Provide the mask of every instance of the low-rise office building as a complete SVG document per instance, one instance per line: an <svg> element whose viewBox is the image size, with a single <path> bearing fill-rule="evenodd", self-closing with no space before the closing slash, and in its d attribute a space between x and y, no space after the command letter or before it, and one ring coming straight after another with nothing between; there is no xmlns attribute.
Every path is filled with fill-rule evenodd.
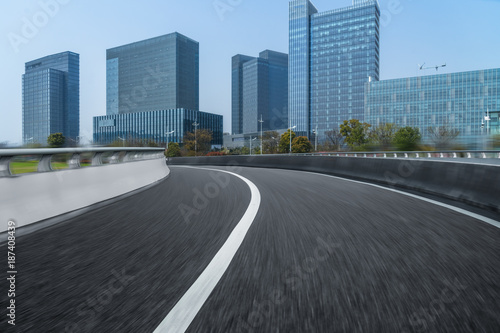
<svg viewBox="0 0 500 333"><path fill-rule="evenodd" d="M500 68L474 71L377 81L372 81L365 84L365 121L374 126L384 123L393 123L399 126L407 126L418 127L422 134L424 142L430 143L429 128L443 126L460 131L456 143L474 148L480 148L485 140L485 136L500 134L500 124L499 120L500 106Z"/></svg>

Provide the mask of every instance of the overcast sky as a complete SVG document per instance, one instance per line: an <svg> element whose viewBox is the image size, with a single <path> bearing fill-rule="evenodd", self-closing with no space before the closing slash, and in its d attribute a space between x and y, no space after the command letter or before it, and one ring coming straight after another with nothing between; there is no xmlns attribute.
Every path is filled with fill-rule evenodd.
<svg viewBox="0 0 500 333"><path fill-rule="evenodd" d="M140 1L52 0L3 0L0 7L0 142L20 143L22 134L22 75L24 71L24 63L47 55L67 51L80 53L80 131L87 141L92 138L92 117L106 114L106 84L105 49L177 31L200 43L200 110L224 115L224 131L229 132L231 120L231 57L238 53L257 56L260 51L267 49L288 53L288 0L144 0ZM418 71L416 66L425 62L428 66L447 64L439 73L444 73L500 67L500 0L380 0L381 14L381 79L434 74L436 70ZM320 12L351 5L351 0L315 0L314 3Z"/></svg>

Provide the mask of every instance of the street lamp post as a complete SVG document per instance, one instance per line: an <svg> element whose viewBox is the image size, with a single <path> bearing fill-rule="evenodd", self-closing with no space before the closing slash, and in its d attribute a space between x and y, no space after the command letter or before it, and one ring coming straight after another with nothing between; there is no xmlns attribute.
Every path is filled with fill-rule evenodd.
<svg viewBox="0 0 500 333"><path fill-rule="evenodd" d="M261 116L260 120L257 121L260 123L261 131L261 144L260 153L262 156L263 152L263 122L264 122L262 118L262 113Z"/></svg>
<svg viewBox="0 0 500 333"><path fill-rule="evenodd" d="M250 137L250 141L249 139L250 143L250 155L252 155L252 141L256 140L258 138L256 137L252 139L251 135Z"/></svg>
<svg viewBox="0 0 500 333"><path fill-rule="evenodd" d="M175 130L168 132L165 133L167 139L166 144L166 149L168 152L169 137L171 134L175 133Z"/></svg>
<svg viewBox="0 0 500 333"><path fill-rule="evenodd" d="M197 128L200 124L198 122L194 122L193 125L195 128L195 158L197 155Z"/></svg>
<svg viewBox="0 0 500 333"><path fill-rule="evenodd" d="M297 127L295 126L291 127L289 129L290 147L289 153L291 156L292 152L292 134L291 136L292 129L294 129Z"/></svg>
<svg viewBox="0 0 500 333"><path fill-rule="evenodd" d="M315 152L317 152L317 145L318 131L318 127L317 125L314 131L313 129L313 133L315 134Z"/></svg>

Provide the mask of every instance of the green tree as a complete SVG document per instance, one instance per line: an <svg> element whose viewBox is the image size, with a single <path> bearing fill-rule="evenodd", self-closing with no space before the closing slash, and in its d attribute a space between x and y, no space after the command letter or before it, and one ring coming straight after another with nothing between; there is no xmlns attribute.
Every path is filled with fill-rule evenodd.
<svg viewBox="0 0 500 333"><path fill-rule="evenodd" d="M210 151L213 135L211 131L206 129L200 129L195 132L187 132L184 137L184 148L188 151L188 155L192 156L196 154L200 156L205 155Z"/></svg>
<svg viewBox="0 0 500 333"><path fill-rule="evenodd" d="M181 155L181 150L179 144L175 142L169 142L167 150L165 152L165 156L168 157L180 157Z"/></svg>
<svg viewBox="0 0 500 333"><path fill-rule="evenodd" d="M312 144L311 143L306 136L300 136L299 137L295 137L292 141L292 152L295 153L310 153L313 148Z"/></svg>
<svg viewBox="0 0 500 333"><path fill-rule="evenodd" d="M384 123L377 126L371 129L369 136L371 142L379 147L383 150L391 150L395 137L395 135L398 130L398 126L392 123Z"/></svg>
<svg viewBox="0 0 500 333"><path fill-rule="evenodd" d="M370 124L361 122L355 118L350 120L345 120L340 126L340 132L344 139L351 149L358 149L362 147L369 142L369 130L371 126Z"/></svg>
<svg viewBox="0 0 500 333"><path fill-rule="evenodd" d="M65 138L62 133L53 133L48 136L47 141L48 145L53 148L59 148L65 145Z"/></svg>
<svg viewBox="0 0 500 333"><path fill-rule="evenodd" d="M289 153L290 151L290 134L291 136L292 142L293 140L296 136L295 132L294 132L289 129L283 134L282 134L280 139L279 146L279 152L282 153Z"/></svg>
<svg viewBox="0 0 500 333"><path fill-rule="evenodd" d="M243 155L248 155L250 154L250 150L249 147L244 146L240 148L240 154Z"/></svg>
<svg viewBox="0 0 500 333"><path fill-rule="evenodd" d="M268 131L263 134L263 153L266 154L276 154L278 151L279 144L280 140L280 136L278 132L276 131Z"/></svg>
<svg viewBox="0 0 500 333"><path fill-rule="evenodd" d="M419 128L415 127L410 127L408 126L400 128L395 134L394 137L394 142L398 149L404 151L411 151L416 150L421 140L421 136Z"/></svg>

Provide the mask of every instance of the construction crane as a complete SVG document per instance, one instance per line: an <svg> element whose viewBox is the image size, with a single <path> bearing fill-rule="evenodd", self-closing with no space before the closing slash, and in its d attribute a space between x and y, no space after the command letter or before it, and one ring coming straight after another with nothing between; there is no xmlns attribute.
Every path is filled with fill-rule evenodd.
<svg viewBox="0 0 500 333"><path fill-rule="evenodd" d="M424 70L431 69L435 68L436 70L437 72L438 70L438 69L442 67L446 67L446 63L442 65L437 65L433 67L424 67L425 65L425 61L423 65L419 65L419 70Z"/></svg>

